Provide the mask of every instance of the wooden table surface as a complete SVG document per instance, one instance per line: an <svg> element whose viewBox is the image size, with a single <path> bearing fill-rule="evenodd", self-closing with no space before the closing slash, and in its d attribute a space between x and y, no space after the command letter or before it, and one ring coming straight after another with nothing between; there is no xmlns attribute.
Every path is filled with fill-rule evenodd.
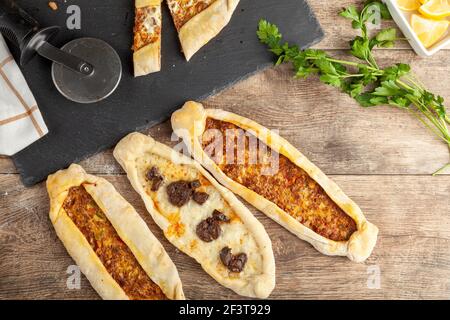
<svg viewBox="0 0 450 320"><path fill-rule="evenodd" d="M282 66L264 71L204 101L207 107L225 109L253 119L269 128L276 129L338 183L348 195L360 205L368 219L380 228L379 240L372 256L363 264L352 263L348 259L324 256L257 211L251 208L266 228L272 240L277 266L277 285L270 298L281 299L341 299L414 299L450 299L450 175L432 177L431 173L449 161L449 149L406 112L385 107L366 109L360 107L351 99L334 88L320 84L316 79L294 80L289 66ZM44 182L29 189L23 186L12 162L7 158L0 158L0 299L24 298L29 299L97 299L97 295L83 276L80 289L68 290L66 283L68 277L67 268L74 263L57 237L48 218L49 205ZM230 299L239 297L231 291L222 287L206 274L193 260L170 245L145 211L142 201L133 190L109 150L80 163L88 172L105 177L132 203L161 241L178 268L187 299ZM382 66L398 62L410 63L414 71L426 86L450 101L450 50L444 50L428 59L417 57L405 41L393 49L376 51L376 55ZM358 1L340 0L338 5L327 5L321 0L309 0L328 36L317 46L335 55L344 55L348 42L355 34L348 21L336 16L340 8ZM170 143L171 128L168 122L146 131L159 141ZM381 281L378 288L373 280L379 271ZM394 25L389 21L385 26Z"/></svg>

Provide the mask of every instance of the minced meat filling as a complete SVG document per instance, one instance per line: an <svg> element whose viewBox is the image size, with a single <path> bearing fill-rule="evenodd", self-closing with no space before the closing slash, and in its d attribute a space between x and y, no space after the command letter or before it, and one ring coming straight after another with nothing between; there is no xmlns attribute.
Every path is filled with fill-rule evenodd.
<svg viewBox="0 0 450 320"><path fill-rule="evenodd" d="M278 154L278 169L270 174L263 174L267 168L267 164L250 161L254 157L249 154L249 139L250 133L229 122L208 118L206 122L206 126L202 141L203 149L209 153L210 146L215 144L210 133L219 130L223 138L223 150L220 155L214 154L210 155L217 163L220 168L228 177L274 203L299 222L325 238L336 241L347 241L353 233L357 230L355 221L342 210L326 193L321 186L310 177L305 171L294 164L285 156ZM226 141L241 141L245 140L245 150L244 161L238 161L238 152L234 152L235 147L226 146ZM256 152L264 159L268 159L276 153L260 141ZM227 155L227 150L233 150L234 155ZM227 163L227 156L235 160Z"/></svg>
<svg viewBox="0 0 450 320"><path fill-rule="evenodd" d="M160 7L154 6L147 6L149 7L136 8L135 13L134 37L133 44L133 50L137 51L145 46L155 42L161 37L161 14Z"/></svg>
<svg viewBox="0 0 450 320"><path fill-rule="evenodd" d="M159 300L166 299L166 297L158 285L154 283L140 265L131 251L128 247L121 239L114 228L101 209L83 186L79 186L70 188L69 193L64 202L63 207L67 214L86 238L92 248L108 272L119 285L130 299L136 299Z"/></svg>
<svg viewBox="0 0 450 320"><path fill-rule="evenodd" d="M210 6L210 5L217 0L168 0L168 5L170 10L176 27L178 31L191 19L198 14Z"/></svg>

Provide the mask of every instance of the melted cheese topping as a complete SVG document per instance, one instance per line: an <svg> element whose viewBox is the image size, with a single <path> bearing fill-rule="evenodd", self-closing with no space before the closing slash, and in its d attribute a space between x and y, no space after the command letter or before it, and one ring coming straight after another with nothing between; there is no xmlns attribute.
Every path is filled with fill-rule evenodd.
<svg viewBox="0 0 450 320"><path fill-rule="evenodd" d="M166 299L164 294L157 284L152 281L140 265L129 248L121 239L114 228L105 215L91 196L83 186L71 188L67 197L64 202L63 207L67 214L86 238L92 248L108 272L119 285L130 299L140 299L157 300Z"/></svg>
<svg viewBox="0 0 450 320"><path fill-rule="evenodd" d="M147 45L155 42L160 39L161 33L161 6L147 6L149 7L136 8L135 18L134 35L133 50L136 51Z"/></svg>
<svg viewBox="0 0 450 320"><path fill-rule="evenodd" d="M347 241L356 230L356 222L342 210L326 193L320 185L316 182L303 170L290 161L287 157L278 154L265 145L260 141L256 148L257 156L250 154L249 139L252 135L231 123L207 118L205 132L202 138L203 149L208 153L208 149L214 144L212 134L215 130L219 130L224 138L222 152L210 155L218 166L228 177L274 203L298 221L315 232L330 240L339 241ZM235 152L237 145L236 141L245 141L245 153L243 159L238 159L238 152ZM271 166L270 160L278 159L278 169L270 174L265 174ZM234 142L234 146L227 146L225 139ZM249 161L249 159L257 159L258 157L264 161ZM227 154L227 150L233 150L231 157ZM232 161L226 161L229 156Z"/></svg>
<svg viewBox="0 0 450 320"><path fill-rule="evenodd" d="M166 159L149 152L146 156L137 160L137 167L139 174L139 180L146 192L151 198L157 211L167 219L169 226L165 232L166 237L180 249L210 268L215 268L222 276L242 278L262 273L262 256L259 252L258 246L255 240L240 218L234 212L215 187L192 166L176 164ZM196 191L208 193L209 197L205 204L201 205L192 200L180 208L170 204L167 192L167 185L181 180L186 181L200 180L201 185ZM230 223L221 223L222 233L218 239L208 243L201 240L196 233L196 227L202 221L211 216L215 208L231 219ZM219 252L226 246L230 247L233 253L247 253L248 261L242 273L231 273L220 261ZM151 183L146 178L146 173L153 167L157 167L164 178L164 182L156 192L151 191Z"/></svg>
<svg viewBox="0 0 450 320"><path fill-rule="evenodd" d="M176 27L178 32L184 24L185 24L192 18L210 6L215 0L168 0L168 5L170 10Z"/></svg>

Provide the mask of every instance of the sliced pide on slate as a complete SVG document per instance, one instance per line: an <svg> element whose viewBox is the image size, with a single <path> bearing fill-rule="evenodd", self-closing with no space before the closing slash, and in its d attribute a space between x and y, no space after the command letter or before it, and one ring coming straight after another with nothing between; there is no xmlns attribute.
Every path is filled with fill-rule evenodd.
<svg viewBox="0 0 450 320"><path fill-rule="evenodd" d="M205 109L200 103L188 102L171 116L172 126L175 133L182 138L191 154L222 184L257 208L300 238L309 242L320 252L327 255L347 256L352 261L361 262L369 257L376 243L378 231L376 226L367 221L359 207L343 193L341 189L292 145L275 133L251 120L232 113L221 110Z"/></svg>
<svg viewBox="0 0 450 320"><path fill-rule="evenodd" d="M234 195L223 187L195 161L143 134L132 133L119 142L114 151L114 156L126 172L133 187L141 196L150 214L172 244L182 251L196 260L217 282L243 296L265 298L269 296L275 285L275 263L270 239L262 225Z"/></svg>
<svg viewBox="0 0 450 320"><path fill-rule="evenodd" d="M67 170L63 170L49 176L47 180L47 188L50 199L50 219L55 229L57 234L69 253L93 287L102 298L110 300L128 299L139 300L184 299L182 285L176 268L160 243L151 232L146 224L133 208L115 189L109 182L104 179L88 174L79 165L71 165Z"/></svg>
<svg viewBox="0 0 450 320"><path fill-rule="evenodd" d="M161 33L162 29L161 6L161 0L135 0L135 22L133 31L134 35L133 46L132 48L133 52L134 73L135 77L141 76L160 71L161 67Z"/></svg>
<svg viewBox="0 0 450 320"><path fill-rule="evenodd" d="M167 0L167 2L173 18L175 26L178 31L180 40L185 57L189 61L194 54L216 36L229 22L240 0Z"/></svg>

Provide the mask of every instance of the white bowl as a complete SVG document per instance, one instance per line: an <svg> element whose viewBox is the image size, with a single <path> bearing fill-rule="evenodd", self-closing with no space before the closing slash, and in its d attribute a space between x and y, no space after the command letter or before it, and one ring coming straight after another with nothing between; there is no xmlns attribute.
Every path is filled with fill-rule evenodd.
<svg viewBox="0 0 450 320"><path fill-rule="evenodd" d="M383 0L387 5L392 17L403 33L416 53L421 56L427 57L432 55L438 51L450 45L450 32L438 42L432 46L428 48L425 47L419 39L416 34L411 27L410 20L412 13L401 10L397 5L397 0Z"/></svg>

